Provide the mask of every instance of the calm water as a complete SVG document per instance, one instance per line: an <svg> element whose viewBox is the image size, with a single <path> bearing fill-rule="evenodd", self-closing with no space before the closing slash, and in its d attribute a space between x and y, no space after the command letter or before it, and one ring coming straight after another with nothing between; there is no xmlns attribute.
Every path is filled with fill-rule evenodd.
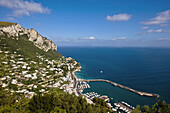
<svg viewBox="0 0 170 113"><path fill-rule="evenodd" d="M75 74L80 78L88 79L93 78L101 78L110 80L137 90L146 92L155 93L159 94L161 99L163 99L170 103L170 48L115 48L99 47L97 48L93 47L89 48L79 47L59 47L58 51L62 54L67 57L71 56L73 58L81 64L82 68L81 72ZM105 94L112 98L113 98L112 102L125 101L132 105L136 106L137 104L142 105L146 104L151 105L155 103L156 99L151 97L140 96L136 94L120 88L116 87L104 82L91 82L90 84L91 88L84 91L84 92L88 92L93 91L99 94ZM101 70L104 73L100 73Z"/></svg>

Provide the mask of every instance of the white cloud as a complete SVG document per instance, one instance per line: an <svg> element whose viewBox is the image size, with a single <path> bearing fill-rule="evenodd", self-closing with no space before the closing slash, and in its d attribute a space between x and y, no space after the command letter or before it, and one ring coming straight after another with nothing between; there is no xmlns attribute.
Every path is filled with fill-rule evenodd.
<svg viewBox="0 0 170 113"><path fill-rule="evenodd" d="M139 33L137 34L139 35L143 35L153 33L165 33L170 32L170 30L156 29L158 30L150 30Z"/></svg>
<svg viewBox="0 0 170 113"><path fill-rule="evenodd" d="M0 0L0 6L2 6L13 10L13 13L11 14L9 14L9 16L20 17L23 15L30 16L31 13L43 13L45 14L50 13L50 9L46 8L48 7L44 7L40 4L42 3L37 3L32 0L31 1L17 0Z"/></svg>
<svg viewBox="0 0 170 113"><path fill-rule="evenodd" d="M156 39L159 40L163 41L166 40L170 40L170 38L158 38L160 39Z"/></svg>
<svg viewBox="0 0 170 113"><path fill-rule="evenodd" d="M10 17L7 18L7 19L12 21L16 21L14 18Z"/></svg>
<svg viewBox="0 0 170 113"><path fill-rule="evenodd" d="M150 27L146 26L145 27L141 27L141 29L148 29Z"/></svg>
<svg viewBox="0 0 170 113"><path fill-rule="evenodd" d="M34 24L37 26L39 26L41 24L38 22Z"/></svg>
<svg viewBox="0 0 170 113"><path fill-rule="evenodd" d="M168 23L166 22L170 21L170 10L165 10L167 11L161 12L156 14L157 16L153 18L152 17L149 21L143 22L140 23L147 25L154 25Z"/></svg>
<svg viewBox="0 0 170 113"><path fill-rule="evenodd" d="M132 15L127 14L123 13L125 14L120 14L111 16L107 16L106 19L106 20L111 21L126 21L130 19Z"/></svg>
<svg viewBox="0 0 170 113"><path fill-rule="evenodd" d="M128 38L126 37L121 37L117 38L114 38L112 39L113 41L118 40L126 40Z"/></svg>
<svg viewBox="0 0 170 113"><path fill-rule="evenodd" d="M168 26L168 24L162 24L159 26L163 27Z"/></svg>
<svg viewBox="0 0 170 113"><path fill-rule="evenodd" d="M61 40L64 42L68 42L72 40L64 39L66 40Z"/></svg>
<svg viewBox="0 0 170 113"><path fill-rule="evenodd" d="M94 40L96 38L94 37L89 37L90 40Z"/></svg>
<svg viewBox="0 0 170 113"><path fill-rule="evenodd" d="M95 40L95 37L85 37L83 38L78 38L81 40Z"/></svg>
<svg viewBox="0 0 170 113"><path fill-rule="evenodd" d="M155 32L160 33L164 31L161 29L157 29L159 30L155 30Z"/></svg>

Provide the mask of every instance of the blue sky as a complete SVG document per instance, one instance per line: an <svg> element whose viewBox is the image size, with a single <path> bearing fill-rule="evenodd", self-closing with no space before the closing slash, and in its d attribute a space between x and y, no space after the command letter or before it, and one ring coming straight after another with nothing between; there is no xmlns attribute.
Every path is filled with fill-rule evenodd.
<svg viewBox="0 0 170 113"><path fill-rule="evenodd" d="M55 42L59 46L102 46L125 47L170 47L170 0L0 0L0 20L3 21L17 22L26 28L33 28L39 32L39 33Z"/></svg>

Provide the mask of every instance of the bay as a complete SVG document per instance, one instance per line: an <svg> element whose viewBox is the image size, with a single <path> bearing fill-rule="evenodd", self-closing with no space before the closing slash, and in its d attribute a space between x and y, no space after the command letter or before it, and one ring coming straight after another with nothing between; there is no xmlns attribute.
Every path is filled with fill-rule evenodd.
<svg viewBox="0 0 170 113"><path fill-rule="evenodd" d="M103 47L59 47L58 51L63 55L67 57L71 57L78 61L82 67L81 72L77 72L76 75L77 77L85 79L96 79L100 78L105 79L127 86L136 90L151 93L156 93L160 95L160 99L164 99L166 102L170 103L170 48L125 48ZM94 91L102 95L107 95L112 98L113 98L112 103L115 102L124 101L134 106L139 105L151 105L155 103L156 99L152 97L140 96L136 94L126 90L116 87L104 82L89 82L91 88L84 91L85 92L90 92Z"/></svg>

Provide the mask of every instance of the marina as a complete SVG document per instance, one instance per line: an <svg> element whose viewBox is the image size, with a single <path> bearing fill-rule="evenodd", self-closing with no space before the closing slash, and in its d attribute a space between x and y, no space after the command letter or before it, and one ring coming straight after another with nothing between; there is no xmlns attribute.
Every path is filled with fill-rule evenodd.
<svg viewBox="0 0 170 113"><path fill-rule="evenodd" d="M103 79L95 79L87 80L81 79L81 81L90 82L101 81L106 82L118 87L128 90L137 94L141 96L147 96L152 97L156 97L156 98L160 96L158 94L148 93L135 90L126 86L124 86L120 84L107 80Z"/></svg>
<svg viewBox="0 0 170 113"><path fill-rule="evenodd" d="M113 111L122 111L128 113L129 113L134 109L136 109L130 105L126 103L127 104L122 104L126 102L120 102L122 103L118 102L120 103L114 103L115 108L112 108Z"/></svg>
<svg viewBox="0 0 170 113"><path fill-rule="evenodd" d="M143 92L138 91L128 87L122 85L108 80L102 79L93 79L87 80L78 78L75 76L73 77L75 81L74 88L77 90L78 94L82 95L82 96L86 97L86 98L89 103L93 103L93 98L99 98L104 100L107 104L108 108L109 108L113 111L118 112L129 113L134 109L136 108L127 103L123 101L121 102L112 103L112 105L110 101L112 99L110 98L106 95L100 95L95 92L88 92L83 94L84 89L89 88L90 88L90 84L89 86L88 82L93 82L97 81L102 82L106 82L111 84L117 87L119 87L135 93L141 96L143 96L156 97L156 98L160 96L157 94L155 94ZM73 74L74 76L74 71Z"/></svg>
<svg viewBox="0 0 170 113"><path fill-rule="evenodd" d="M103 99L106 103L108 107L109 108L113 111L118 112L122 112L129 113L134 109L136 108L134 107L129 104L125 102L124 101L115 103L112 105L110 102L110 98L106 95L101 95L95 92L88 92L83 94L81 94L92 101L94 100L92 99L96 97L97 98Z"/></svg>

